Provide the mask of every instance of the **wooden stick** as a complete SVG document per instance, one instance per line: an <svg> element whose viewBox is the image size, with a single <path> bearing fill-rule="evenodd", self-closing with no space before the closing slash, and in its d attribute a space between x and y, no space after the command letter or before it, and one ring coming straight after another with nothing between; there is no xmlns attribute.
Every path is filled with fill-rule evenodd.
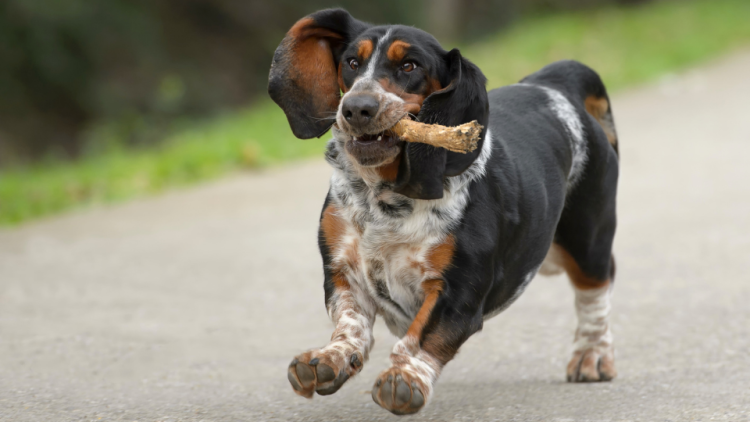
<svg viewBox="0 0 750 422"><path fill-rule="evenodd" d="M476 149L483 126L476 121L474 121L453 127L449 127L436 124L429 124L417 122L409 119L402 119L390 130L403 141L423 143L438 147L444 148L454 152L463 153L467 153Z"/></svg>

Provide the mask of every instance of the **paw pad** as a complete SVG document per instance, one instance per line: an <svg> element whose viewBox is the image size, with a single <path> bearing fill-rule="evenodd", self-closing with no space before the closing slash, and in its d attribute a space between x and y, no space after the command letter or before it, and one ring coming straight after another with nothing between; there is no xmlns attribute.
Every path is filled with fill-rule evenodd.
<svg viewBox="0 0 750 422"><path fill-rule="evenodd" d="M390 373L386 375L384 373L376 382L372 391L372 397L374 401L382 407L397 415L404 415L416 413L425 405L425 398L421 388L415 380L410 382L405 374L395 373Z"/></svg>
<svg viewBox="0 0 750 422"><path fill-rule="evenodd" d="M615 378L617 374L614 363L614 353L613 348L609 347L603 349L593 348L575 352L567 368L567 382L594 382L609 381Z"/></svg>
<svg viewBox="0 0 750 422"><path fill-rule="evenodd" d="M290 383L295 392L300 395L307 398L311 398L316 391L319 395L329 395L335 393L350 377L349 372L356 373L361 369L362 365L361 360L356 354L351 357L350 362L352 368L348 373L347 368L339 370L332 357L321 354L311 359L313 352L307 352L295 358L288 367L287 376Z"/></svg>

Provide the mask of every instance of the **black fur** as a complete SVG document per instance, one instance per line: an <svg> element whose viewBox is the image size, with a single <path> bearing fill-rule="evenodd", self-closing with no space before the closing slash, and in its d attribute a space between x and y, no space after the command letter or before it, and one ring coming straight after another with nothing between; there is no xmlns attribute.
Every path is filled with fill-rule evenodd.
<svg viewBox="0 0 750 422"><path fill-rule="evenodd" d="M526 276L541 263L553 241L569 252L586 274L605 283L613 270L612 249L616 225L615 209L618 169L617 153L609 143L601 127L584 109L583 101L588 95L606 96L606 91L598 76L588 67L574 61L562 61L550 65L522 81L526 83L559 89L574 106L583 124L588 156L584 172L576 186L569 190L566 182L572 159L568 133L549 106L549 97L535 86L512 85L489 92L490 110L489 125L493 139L493 152L487 167L488 176L471 186L470 201L466 209L461 226L454 232L457 248L451 267L445 276L447 288L431 318L423 337L427 339L439 326L442 339L449 333L446 346L455 349L474 332L481 329L483 317L505 307L514 299Z"/></svg>
<svg viewBox="0 0 750 422"><path fill-rule="evenodd" d="M456 126L476 120L484 127L477 150L464 154L454 152L424 144L410 143L405 146L406 150L400 165L395 191L413 199L438 199L443 197L443 183L446 177L458 175L467 169L480 153L486 130L489 112L489 105L485 86L486 78L476 66L462 57L457 48L445 54L443 61L449 76L449 82L445 88L432 94L425 99L417 120L431 124L435 123L447 126Z"/></svg>

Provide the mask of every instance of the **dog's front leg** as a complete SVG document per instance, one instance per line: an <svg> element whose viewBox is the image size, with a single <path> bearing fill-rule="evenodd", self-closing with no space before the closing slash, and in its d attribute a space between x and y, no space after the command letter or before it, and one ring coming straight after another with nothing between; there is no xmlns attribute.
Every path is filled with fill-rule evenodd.
<svg viewBox="0 0 750 422"><path fill-rule="evenodd" d="M323 348L310 350L295 357L288 368L288 378L295 392L303 397L312 398L314 391L321 395L329 395L334 393L352 376L356 375L362 368L367 359L374 342L372 328L375 320L376 308L371 299L360 291L358 287L349 283L343 275L335 274L332 278L333 289L327 301L328 312L335 326L330 343Z"/></svg>
<svg viewBox="0 0 750 422"><path fill-rule="evenodd" d="M444 280L429 280L422 283L426 298L406 334L394 347L390 359L393 366L379 375L372 390L372 399L382 407L398 415L417 413L429 401L438 377L444 365L455 356L461 344L472 334L481 328L481 312L467 304L475 301L467 301L460 305L451 303L443 297Z"/></svg>

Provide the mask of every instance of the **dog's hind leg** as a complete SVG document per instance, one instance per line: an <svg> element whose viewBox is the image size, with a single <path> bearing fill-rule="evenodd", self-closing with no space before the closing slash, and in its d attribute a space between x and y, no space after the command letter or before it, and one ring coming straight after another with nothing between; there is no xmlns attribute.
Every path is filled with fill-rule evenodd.
<svg viewBox="0 0 750 422"><path fill-rule="evenodd" d="M596 138L589 143L589 159L585 172L580 181L568 195L565 208L557 227L553 245L548 257L557 266L563 268L569 277L574 289L576 310L578 319L573 356L567 368L567 379L572 382L606 381L615 378L614 349L610 324L610 298L613 285L615 268L612 248L616 227L615 199L617 187L618 165L616 154L599 129Z"/></svg>
<svg viewBox="0 0 750 422"><path fill-rule="evenodd" d="M575 297L575 305L578 321L578 326L576 330L573 355L566 369L567 381L572 382L585 382L608 381L616 377L617 373L615 367L613 338L610 326L610 300L612 289L612 279L592 285L581 285L579 275L571 276Z"/></svg>
<svg viewBox="0 0 750 422"><path fill-rule="evenodd" d="M617 374L614 363L614 351L613 338L610 325L611 295L614 276L614 258L611 256L610 275L604 279L586 274L570 252L558 244L553 244L548 258L568 274L575 293L575 307L578 321L578 325L575 334L573 355L566 369L566 374L568 382L585 382L608 381L614 378Z"/></svg>

